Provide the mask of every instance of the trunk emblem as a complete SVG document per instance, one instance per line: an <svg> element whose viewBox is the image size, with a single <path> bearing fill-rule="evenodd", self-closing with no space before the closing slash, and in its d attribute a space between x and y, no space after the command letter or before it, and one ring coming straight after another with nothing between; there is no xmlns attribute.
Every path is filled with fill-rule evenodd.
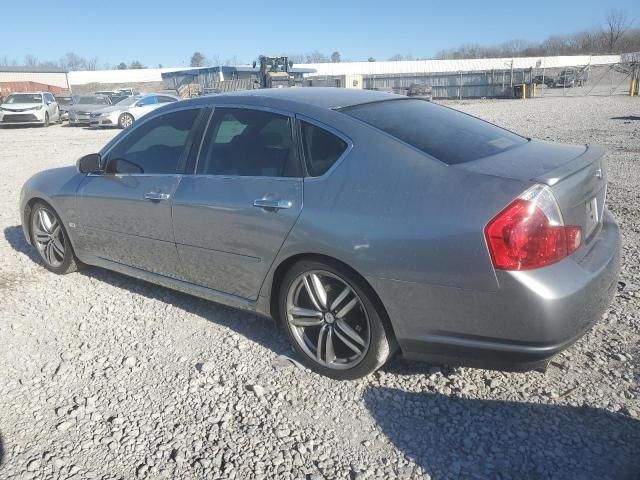
<svg viewBox="0 0 640 480"><path fill-rule="evenodd" d="M600 168L598 168L595 172L594 176L598 178L598 179L602 179L603 177L602 169Z"/></svg>

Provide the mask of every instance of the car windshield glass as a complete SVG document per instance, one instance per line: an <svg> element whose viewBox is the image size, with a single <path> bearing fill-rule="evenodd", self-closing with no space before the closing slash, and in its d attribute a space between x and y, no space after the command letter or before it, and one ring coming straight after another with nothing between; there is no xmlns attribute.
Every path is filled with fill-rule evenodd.
<svg viewBox="0 0 640 480"><path fill-rule="evenodd" d="M102 97L83 96L78 99L77 104L102 105L108 105L110 104L108 100L106 98Z"/></svg>
<svg viewBox="0 0 640 480"><path fill-rule="evenodd" d="M73 101L72 97L55 97L56 100L58 104L63 105L70 105L74 102Z"/></svg>
<svg viewBox="0 0 640 480"><path fill-rule="evenodd" d="M33 103L42 103L42 98L41 94L13 94L8 97L5 103L10 104L17 104L22 103L20 104Z"/></svg>
<svg viewBox="0 0 640 480"><path fill-rule="evenodd" d="M526 143L526 139L494 125L452 109L421 100L411 100L407 99L378 102L343 108L340 111L375 127L401 140L446 164L457 164L471 161L506 151L519 145Z"/></svg>

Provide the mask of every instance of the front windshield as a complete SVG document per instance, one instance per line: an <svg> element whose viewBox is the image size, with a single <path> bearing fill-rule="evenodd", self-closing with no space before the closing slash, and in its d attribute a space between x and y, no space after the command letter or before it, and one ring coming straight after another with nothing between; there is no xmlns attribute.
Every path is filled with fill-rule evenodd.
<svg viewBox="0 0 640 480"><path fill-rule="evenodd" d="M77 104L94 105L110 105L110 104L107 98L101 97L87 96L83 96L78 99Z"/></svg>
<svg viewBox="0 0 640 480"><path fill-rule="evenodd" d="M19 104L38 103L42 103L42 94L13 94L9 95L5 103L10 104Z"/></svg>

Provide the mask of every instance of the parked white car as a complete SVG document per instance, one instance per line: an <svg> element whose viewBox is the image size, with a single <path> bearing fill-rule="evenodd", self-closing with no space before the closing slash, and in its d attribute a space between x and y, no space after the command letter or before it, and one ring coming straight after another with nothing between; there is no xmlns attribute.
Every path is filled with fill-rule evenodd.
<svg viewBox="0 0 640 480"><path fill-rule="evenodd" d="M120 128L127 128L141 117L165 104L175 102L180 99L176 96L165 94L147 94L145 95L138 95L126 98L114 105L109 107L103 108L91 114L90 123L90 127L111 127L116 126Z"/></svg>
<svg viewBox="0 0 640 480"><path fill-rule="evenodd" d="M14 93L9 95L4 103L0 104L0 125L35 125L48 126L52 122L60 122L60 113L58 104L52 94L48 92L26 92L24 93Z"/></svg>

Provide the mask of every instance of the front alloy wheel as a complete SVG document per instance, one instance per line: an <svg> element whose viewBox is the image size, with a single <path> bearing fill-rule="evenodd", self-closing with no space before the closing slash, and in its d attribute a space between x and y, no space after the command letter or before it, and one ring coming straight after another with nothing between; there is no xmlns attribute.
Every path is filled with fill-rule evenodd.
<svg viewBox="0 0 640 480"><path fill-rule="evenodd" d="M77 263L65 230L58 216L46 205L39 203L34 206L31 215L31 234L33 243L43 261L46 268L52 272L61 274L68 273L77 269Z"/></svg>
<svg viewBox="0 0 640 480"><path fill-rule="evenodd" d="M118 124L121 129L124 129L130 126L134 123L134 119L133 116L127 113L124 113L119 117Z"/></svg>
<svg viewBox="0 0 640 480"><path fill-rule="evenodd" d="M362 377L374 371L385 362L390 353L390 343L379 313L372 301L372 294L355 275L340 265L332 265L305 261L295 265L283 281L284 291L281 300L281 315L288 335L295 349L302 354L304 363L314 371L338 379L350 379Z"/></svg>

